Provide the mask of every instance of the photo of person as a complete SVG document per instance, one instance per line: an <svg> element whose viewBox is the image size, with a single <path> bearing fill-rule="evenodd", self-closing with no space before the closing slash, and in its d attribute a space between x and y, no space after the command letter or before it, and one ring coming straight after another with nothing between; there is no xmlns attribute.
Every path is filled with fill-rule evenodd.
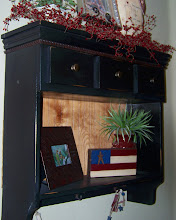
<svg viewBox="0 0 176 220"><path fill-rule="evenodd" d="M68 145L66 144L62 144L64 145L59 145L51 146L52 151L54 160L55 162L56 167L67 165L72 163L71 160L70 154L69 152Z"/></svg>

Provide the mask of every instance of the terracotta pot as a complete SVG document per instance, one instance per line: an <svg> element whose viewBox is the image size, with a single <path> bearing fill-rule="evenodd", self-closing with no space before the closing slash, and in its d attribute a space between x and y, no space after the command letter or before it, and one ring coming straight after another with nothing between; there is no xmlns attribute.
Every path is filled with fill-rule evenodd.
<svg viewBox="0 0 176 220"><path fill-rule="evenodd" d="M136 143L134 143L132 139L134 138L132 137L129 141L129 138L126 134L125 137L125 142L123 139L122 135L119 135L119 143L117 140L117 136L118 135L114 134L115 136L115 140L112 144L112 148L120 148L122 149L129 148L127 149L132 148L136 148Z"/></svg>

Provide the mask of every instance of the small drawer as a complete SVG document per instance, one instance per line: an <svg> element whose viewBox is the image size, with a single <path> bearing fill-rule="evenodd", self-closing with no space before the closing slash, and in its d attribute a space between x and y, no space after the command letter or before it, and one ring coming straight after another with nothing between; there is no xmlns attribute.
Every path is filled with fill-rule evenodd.
<svg viewBox="0 0 176 220"><path fill-rule="evenodd" d="M138 70L138 93L146 95L159 96L164 96L165 94L165 84L164 75L164 71L162 68L144 67L141 66L137 68Z"/></svg>
<svg viewBox="0 0 176 220"><path fill-rule="evenodd" d="M50 77L50 81L51 83L62 84L66 85L79 86L92 87L93 81L93 63L94 57L90 55L88 55L71 50L62 48L51 48L51 56Z"/></svg>
<svg viewBox="0 0 176 220"><path fill-rule="evenodd" d="M119 91L133 92L133 65L129 63L121 62L113 60L106 58L101 58L100 67L100 87L102 88L111 89Z"/></svg>

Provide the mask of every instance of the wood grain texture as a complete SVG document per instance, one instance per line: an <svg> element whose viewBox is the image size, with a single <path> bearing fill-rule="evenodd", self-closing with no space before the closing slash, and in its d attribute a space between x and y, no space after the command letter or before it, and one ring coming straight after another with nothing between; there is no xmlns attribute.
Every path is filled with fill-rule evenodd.
<svg viewBox="0 0 176 220"><path fill-rule="evenodd" d="M101 148L111 148L112 144L112 138L108 140L106 136L100 135L101 131L100 132L101 127L99 124L101 121L100 116L104 115L108 115L108 110L112 104L114 109L118 109L119 103L120 103L118 99L114 99L108 98L83 96L71 95L65 95L56 93L51 95L47 94L43 94L43 114L42 127L48 127L57 126L55 127L64 126L71 126L73 131L74 136L78 152L84 175L88 174L87 173L88 155L88 149ZM125 108L125 103L121 104L121 108Z"/></svg>

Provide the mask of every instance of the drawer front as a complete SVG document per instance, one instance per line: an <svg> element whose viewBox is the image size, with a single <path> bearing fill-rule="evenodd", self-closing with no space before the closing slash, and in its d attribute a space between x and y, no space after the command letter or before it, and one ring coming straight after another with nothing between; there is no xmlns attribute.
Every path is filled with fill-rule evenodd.
<svg viewBox="0 0 176 220"><path fill-rule="evenodd" d="M154 68L142 67L138 67L138 93L143 94L155 96L164 96L165 94L165 85L164 74L164 70L161 68Z"/></svg>
<svg viewBox="0 0 176 220"><path fill-rule="evenodd" d="M132 64L128 63L121 62L113 60L106 58L101 58L100 67L100 86L101 88L112 89L114 90L131 92L133 91L133 68Z"/></svg>
<svg viewBox="0 0 176 220"><path fill-rule="evenodd" d="M67 49L61 48L51 48L51 63L50 78L50 82L53 83L76 86L76 85L83 86L92 87L93 81L93 61L94 57L92 56L81 53Z"/></svg>

